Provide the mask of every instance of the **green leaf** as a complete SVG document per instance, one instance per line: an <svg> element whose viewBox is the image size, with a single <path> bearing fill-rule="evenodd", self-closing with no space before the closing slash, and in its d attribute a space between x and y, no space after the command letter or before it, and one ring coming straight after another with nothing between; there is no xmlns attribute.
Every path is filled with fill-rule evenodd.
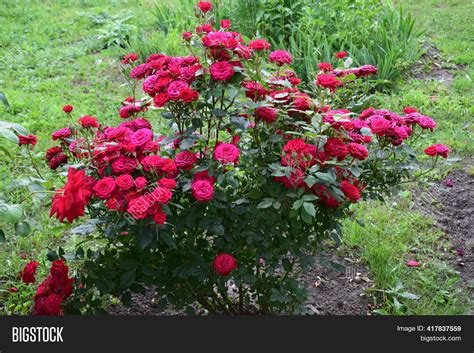
<svg viewBox="0 0 474 353"><path fill-rule="evenodd" d="M298 210L302 206L304 201L303 199L300 199L294 202L292 207L294 210Z"/></svg>
<svg viewBox="0 0 474 353"><path fill-rule="evenodd" d="M333 175L329 173L318 172L314 175L319 179L325 181L328 183L335 183L336 181Z"/></svg>
<svg viewBox="0 0 474 353"><path fill-rule="evenodd" d="M317 216L316 215L316 211L315 207L312 203L306 202L304 202L303 205L303 207L306 213L313 217Z"/></svg>
<svg viewBox="0 0 474 353"><path fill-rule="evenodd" d="M185 150L190 148L194 145L195 141L195 139L193 138L186 138L179 144L180 149Z"/></svg>
<svg viewBox="0 0 474 353"><path fill-rule="evenodd" d="M309 176L305 178L305 182L308 187L311 188L317 181L317 179L313 176Z"/></svg>
<svg viewBox="0 0 474 353"><path fill-rule="evenodd" d="M129 287L135 282L136 274L134 270L130 271L128 271L123 273L120 278L120 286L123 288L127 288Z"/></svg>
<svg viewBox="0 0 474 353"><path fill-rule="evenodd" d="M6 147L2 146L0 146L0 151L1 151L6 154L9 158L13 158L12 154L10 152Z"/></svg>
<svg viewBox="0 0 474 353"><path fill-rule="evenodd" d="M20 143L19 142L19 140L16 134L10 130L5 128L0 127L0 138L3 138L8 140L16 144Z"/></svg>
<svg viewBox="0 0 474 353"><path fill-rule="evenodd" d="M260 202L257 206L258 209L262 209L269 208L272 204L274 201L274 199L270 198L265 198L264 200Z"/></svg>
<svg viewBox="0 0 474 353"><path fill-rule="evenodd" d="M21 206L16 204L12 205L6 204L2 203L4 204L0 204L0 219L12 224L14 224L19 221L22 216L23 211Z"/></svg>
<svg viewBox="0 0 474 353"><path fill-rule="evenodd" d="M400 292L402 293L397 293L398 296L407 299L414 300L418 300L419 298L419 296L415 295L415 294L407 292Z"/></svg>
<svg viewBox="0 0 474 353"><path fill-rule="evenodd" d="M11 108L10 107L9 103L4 93L2 92L0 92L0 100L7 108Z"/></svg>
<svg viewBox="0 0 474 353"><path fill-rule="evenodd" d="M0 242L4 242L6 241L6 237L4 232L1 228L0 231Z"/></svg>
<svg viewBox="0 0 474 353"><path fill-rule="evenodd" d="M31 232L31 227L29 223L27 222L19 222L15 224L15 231L17 235L22 236L26 236L30 234Z"/></svg>

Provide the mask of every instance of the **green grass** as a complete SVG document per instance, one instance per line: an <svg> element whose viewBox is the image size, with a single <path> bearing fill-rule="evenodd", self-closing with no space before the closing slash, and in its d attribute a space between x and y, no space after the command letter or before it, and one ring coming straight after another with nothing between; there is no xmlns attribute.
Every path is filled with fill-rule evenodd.
<svg viewBox="0 0 474 353"><path fill-rule="evenodd" d="M43 159L45 149L53 145L50 136L51 132L67 125L70 119L62 110L63 104L73 104L75 117L87 114L98 117L103 123L117 122L120 100L128 95L128 89L122 85L125 81L120 70L119 59L125 49L113 45L107 46L108 39L125 38L127 33L134 34L134 27L149 32L153 27L150 11L153 1L83 1L66 1L22 2L0 1L2 9L0 16L0 90L7 98L10 105L9 110L0 102L0 119L18 123L40 138L34 150L35 159L45 177L51 176ZM0 313L27 313L29 303L25 299L32 290L33 286L23 287L18 283L17 275L28 260L34 259L42 263L39 278L43 278L47 270L46 257L48 250L72 242L65 233L68 227L49 219L49 194L42 200L30 196L30 192L24 187L12 188L12 182L16 179L34 174L25 155L9 142L7 146L15 158L10 159L2 154L0 164L0 197L11 203L21 203L25 211L25 218L33 220L32 233L25 237L16 236L13 226L0 223L0 228L6 232L6 242L0 244ZM24 294L10 294L6 290L15 284ZM121 28L112 28L118 19L124 19ZM99 34L105 34L107 38L103 40L96 39ZM55 186L59 187L62 182L58 179ZM126 21L127 13L133 16Z"/></svg>
<svg viewBox="0 0 474 353"><path fill-rule="evenodd" d="M467 295L462 293L459 274L448 264L448 254L442 250L451 246L443 239L443 233L438 230L431 219L411 209L407 199L401 201L399 205L392 204L366 203L358 206L355 215L364 226L356 222L349 220L345 222L344 233L344 244L352 256L358 256L370 269L374 285L372 294L379 312L384 314L437 315L451 315L462 314L466 312L468 303ZM419 268L409 267L405 263L410 260L418 260L421 264Z"/></svg>

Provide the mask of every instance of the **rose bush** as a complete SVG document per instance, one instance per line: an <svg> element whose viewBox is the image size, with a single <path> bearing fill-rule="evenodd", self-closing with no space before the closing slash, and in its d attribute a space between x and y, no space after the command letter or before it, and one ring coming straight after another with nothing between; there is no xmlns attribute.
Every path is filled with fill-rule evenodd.
<svg viewBox="0 0 474 353"><path fill-rule="evenodd" d="M75 255L84 262L70 308L83 313L93 309L90 300L98 293L120 296L125 303L130 303L131 292L142 292L154 286L162 300L181 308L196 303L209 311L235 314L257 309L261 313L298 312L305 298L305 290L297 275L312 263L320 241L328 237L338 240L341 234L339 221L349 213L350 204L365 198L379 198L410 177L412 170L420 167L410 146L420 135L436 126L434 120L412 109L402 114L371 107L358 113L354 97L360 97L366 77L377 72L373 66L335 68L322 62L314 82L303 89L301 81L289 67L294 58L284 50L271 51L270 44L263 39L248 40L230 29L230 21L221 21L221 28L215 27L211 4L201 1L196 7L198 22L195 32L183 32L183 41L189 50L190 56L181 57L153 54L142 63L135 55L127 55L121 62L129 68L133 87L141 86L143 93L134 90L133 96L125 99L118 115L123 121L115 126L100 125L97 118L85 116L52 134L52 139L60 144L45 152L49 168L66 173L66 182L53 197L51 215L62 221L72 222L87 213L97 231L88 237L92 244L86 251L80 246ZM60 311L58 303L70 294L70 287L63 290L50 290L47 299L38 299L38 305ZM424 150L428 155L447 157L448 149L440 144ZM63 110L72 116L72 105Z"/></svg>

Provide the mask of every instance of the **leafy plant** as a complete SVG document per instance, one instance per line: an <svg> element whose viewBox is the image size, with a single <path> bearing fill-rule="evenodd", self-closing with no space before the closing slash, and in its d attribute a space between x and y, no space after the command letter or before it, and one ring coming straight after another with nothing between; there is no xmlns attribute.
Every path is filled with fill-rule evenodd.
<svg viewBox="0 0 474 353"><path fill-rule="evenodd" d="M189 55L184 57L171 57L160 53L152 54L145 63L129 62L133 91L139 81L146 96L137 100L137 91L123 102L119 117L125 120L117 126L102 127L96 118L85 115L72 124L53 133L52 138L60 143L46 153L52 169L67 168L67 182L54 195L50 214L62 222L72 222L87 212L94 221L80 231L84 233L91 229L91 248L78 247L74 254L84 264L75 309L86 312L93 308L84 298L95 291L120 297L125 304L130 304L131 292L144 292L147 286L157 287L162 299L180 307L190 307L196 302L211 313L237 314L256 311L265 313L300 312L307 292L297 278L310 264L321 240L331 238L340 243L342 219L346 218L350 205L364 197L381 198L416 171L424 175L409 144L436 126L434 120L415 111L407 112L404 116L385 110L368 109L359 114L346 109L330 110L329 105L361 109L358 103L366 94L367 77L377 72L373 66L351 67L351 59L346 59L342 68L322 68L308 93L298 89L301 81L291 69L292 55L284 50L269 52L269 43L262 39L246 41L241 34L228 30L225 21L219 31L199 30L184 37ZM427 148L426 153L433 156L432 169L440 157L446 158L450 150L439 144ZM207 10L196 12L200 25L215 23L215 16ZM144 116L159 117L162 128L156 131ZM237 292L229 293L230 282L237 288Z"/></svg>

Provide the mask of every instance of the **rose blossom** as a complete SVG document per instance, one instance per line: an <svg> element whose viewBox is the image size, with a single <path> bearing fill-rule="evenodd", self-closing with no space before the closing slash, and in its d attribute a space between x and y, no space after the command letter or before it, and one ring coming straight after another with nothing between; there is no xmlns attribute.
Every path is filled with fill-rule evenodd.
<svg viewBox="0 0 474 353"><path fill-rule="evenodd" d="M22 280L25 284L36 283L35 275L36 273L37 268L39 265L39 263L35 261L31 261L26 264L25 268L21 271L20 275L22 279Z"/></svg>
<svg viewBox="0 0 474 353"><path fill-rule="evenodd" d="M359 200L361 196L360 197L360 193L359 189L348 181L346 180L345 180L341 182L340 187L341 190L344 194L350 201L355 202Z"/></svg>
<svg viewBox="0 0 474 353"><path fill-rule="evenodd" d="M178 169L188 170L192 169L197 158L195 154L189 151L183 151L179 153L178 153L174 159L176 165Z"/></svg>
<svg viewBox="0 0 474 353"><path fill-rule="evenodd" d="M339 87L343 85L343 83L337 79L335 75L329 74L319 74L318 76L317 74L317 79L316 84L319 86L330 89L330 91L335 91L337 87Z"/></svg>
<svg viewBox="0 0 474 353"><path fill-rule="evenodd" d="M197 201L208 201L213 199L214 195L214 188L210 180L206 179L198 179L193 181L192 186L192 191L193 195Z"/></svg>
<svg viewBox="0 0 474 353"><path fill-rule="evenodd" d="M277 109L263 106L256 108L256 114L257 118L267 123L271 123L275 121L277 117L277 113L278 113Z"/></svg>
<svg viewBox="0 0 474 353"><path fill-rule="evenodd" d="M233 65L227 61L221 61L219 62L213 63L210 67L210 71L211 77L213 80L220 81L227 81L231 79L235 72L234 69Z"/></svg>
<svg viewBox="0 0 474 353"><path fill-rule="evenodd" d="M430 156L436 156L438 155L444 158L447 158L449 154L450 151L448 147L442 144L436 144L431 146L430 146L424 150L424 153Z"/></svg>
<svg viewBox="0 0 474 353"><path fill-rule="evenodd" d="M348 53L344 51L340 51L342 52L337 52L335 55L337 59L342 59L348 56Z"/></svg>
<svg viewBox="0 0 474 353"><path fill-rule="evenodd" d="M66 127L56 131L52 134L52 139L54 140L63 139L67 138L71 136L72 132L70 129Z"/></svg>
<svg viewBox="0 0 474 353"><path fill-rule="evenodd" d="M179 80L170 83L167 89L167 93L170 99L175 101L180 99L181 97L181 91L189 88L189 86L186 82Z"/></svg>
<svg viewBox="0 0 474 353"><path fill-rule="evenodd" d="M214 260L212 265L215 271L221 276L228 276L233 270L237 269L237 263L233 255L225 253L220 253L222 254L217 255Z"/></svg>
<svg viewBox="0 0 474 353"><path fill-rule="evenodd" d="M322 62L318 64L318 68L322 71L329 72L327 71L332 71L333 69L332 65L330 63Z"/></svg>
<svg viewBox="0 0 474 353"><path fill-rule="evenodd" d="M228 143L221 143L216 146L216 147L214 151L214 159L219 161L224 165L232 163L238 163L240 152L239 148L232 144Z"/></svg>
<svg viewBox="0 0 474 353"><path fill-rule="evenodd" d="M270 48L270 44L266 41L262 39L257 39L249 42L249 48L250 48L256 51L268 50Z"/></svg>
<svg viewBox="0 0 474 353"><path fill-rule="evenodd" d="M88 204L92 194L93 181L91 177L86 176L84 170L77 170L73 168L69 168L68 172L66 185L61 189L58 190L53 198L51 207L50 216L56 215L56 216L61 223L66 219L71 223L75 219L84 215L84 207Z"/></svg>
<svg viewBox="0 0 474 353"><path fill-rule="evenodd" d="M338 159L344 159L349 152L348 147L341 140L337 138L332 137L327 139L327 141L323 147L324 148L324 152L328 154L329 156L338 157Z"/></svg>
<svg viewBox="0 0 474 353"><path fill-rule="evenodd" d="M200 10L204 13L206 13L213 9L211 8L213 7L211 3L209 2L204 2L202 1L197 4L197 5Z"/></svg>
<svg viewBox="0 0 474 353"><path fill-rule="evenodd" d="M158 185L162 187L169 188L167 189L172 189L176 188L177 184L175 180L174 179L166 178L160 178L162 179L158 180Z"/></svg>
<svg viewBox="0 0 474 353"><path fill-rule="evenodd" d="M279 66L286 64L290 65L292 63L293 59L293 58L290 53L284 50L277 50L272 52L269 56L269 60L270 62L274 62Z"/></svg>
<svg viewBox="0 0 474 353"><path fill-rule="evenodd" d="M110 177L104 177L96 183L93 189L96 196L102 199L106 199L111 196L111 195L114 191L116 187L115 181L114 178Z"/></svg>
<svg viewBox="0 0 474 353"><path fill-rule="evenodd" d="M63 109L64 112L68 113L72 112L74 108L73 107L72 105L64 105L62 109Z"/></svg>
<svg viewBox="0 0 474 353"><path fill-rule="evenodd" d="M350 153L352 157L357 158L355 159L363 160L367 158L369 154L367 148L364 146L360 144L356 143L349 143L348 146L349 153Z"/></svg>
<svg viewBox="0 0 474 353"><path fill-rule="evenodd" d="M129 174L123 174L119 176L115 179L115 181L116 185L122 190L127 190L131 189L134 185L134 181L133 177Z"/></svg>
<svg viewBox="0 0 474 353"><path fill-rule="evenodd" d="M144 146L147 142L151 141L153 137L153 133L150 129L146 128L142 128L133 133L130 138L130 142L135 145L140 146Z"/></svg>
<svg viewBox="0 0 474 353"><path fill-rule="evenodd" d="M82 117L78 119L78 122L82 127L87 128L91 127L96 128L100 127L99 126L99 124L96 118L93 118L95 117L85 115L85 116Z"/></svg>
<svg viewBox="0 0 474 353"><path fill-rule="evenodd" d="M25 145L31 145L33 146L37 144L37 136L30 134L26 135L28 136L18 135L19 143L20 146Z"/></svg>

